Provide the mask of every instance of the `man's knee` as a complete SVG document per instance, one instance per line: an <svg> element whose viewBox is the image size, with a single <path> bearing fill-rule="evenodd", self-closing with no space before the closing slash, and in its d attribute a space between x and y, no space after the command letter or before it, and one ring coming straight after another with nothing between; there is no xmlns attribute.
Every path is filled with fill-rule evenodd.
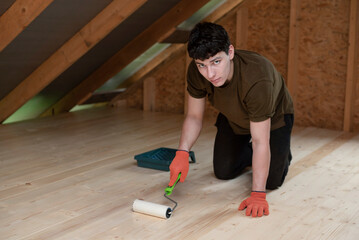
<svg viewBox="0 0 359 240"><path fill-rule="evenodd" d="M235 178L236 176L235 172L231 169L227 169L222 167L223 168L214 167L214 173L216 177L217 178L221 180L229 180Z"/></svg>

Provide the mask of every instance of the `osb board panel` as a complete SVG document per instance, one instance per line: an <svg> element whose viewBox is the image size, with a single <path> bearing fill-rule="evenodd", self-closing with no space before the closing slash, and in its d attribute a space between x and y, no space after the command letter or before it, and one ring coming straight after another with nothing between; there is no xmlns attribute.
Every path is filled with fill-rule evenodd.
<svg viewBox="0 0 359 240"><path fill-rule="evenodd" d="M130 96L126 98L127 102L127 106L130 107L138 109L143 109L143 83L141 84L137 84L134 86L134 90L132 90Z"/></svg>
<svg viewBox="0 0 359 240"><path fill-rule="evenodd" d="M235 47L236 39L236 16L235 14L231 14L226 16L216 23L223 26L227 32L231 42Z"/></svg>
<svg viewBox="0 0 359 240"><path fill-rule="evenodd" d="M164 112L183 113L184 109L184 100L185 84L186 62L186 48L184 47L178 51L182 52L166 62L156 71L151 76L156 79L156 90L155 111Z"/></svg>
<svg viewBox="0 0 359 240"><path fill-rule="evenodd" d="M162 112L184 113L184 108L185 72L186 50L184 46L178 53L172 55L173 57L168 58L161 64L147 74L140 80L142 82L131 87L131 93L127 99L127 106L130 107L143 109L143 84L143 80L149 77L154 78L156 86L155 99L155 111Z"/></svg>
<svg viewBox="0 0 359 240"><path fill-rule="evenodd" d="M347 64L348 35L349 27L349 12L350 0L320 0L316 1L308 0L302 0L301 3L299 29L299 53L297 101L296 123L305 126L313 126L332 129L342 129L343 123L345 92L345 87Z"/></svg>
<svg viewBox="0 0 359 240"><path fill-rule="evenodd" d="M248 38L247 49L258 53L268 58L276 67L279 72L286 78L287 74L287 67L289 32L290 4L290 0L254 0L246 3L247 8L248 6Z"/></svg>

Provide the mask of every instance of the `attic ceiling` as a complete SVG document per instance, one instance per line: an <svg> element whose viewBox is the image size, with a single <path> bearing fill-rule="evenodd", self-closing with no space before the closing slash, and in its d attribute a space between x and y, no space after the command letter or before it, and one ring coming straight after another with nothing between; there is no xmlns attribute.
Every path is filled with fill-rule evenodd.
<svg viewBox="0 0 359 240"><path fill-rule="evenodd" d="M71 37L77 32L89 21L105 7L106 7L111 0L86 0L78 1L68 0L63 0L59 1L55 1L48 7L18 36L0 53L0 70L1 74L0 91L0 98L2 98L12 90L54 52L59 48ZM75 81L75 78L69 78L61 82L59 91L64 91L66 87Z"/></svg>
<svg viewBox="0 0 359 240"><path fill-rule="evenodd" d="M110 4L116 0L58 0L48 1L49 5L24 28L0 53L0 112L4 107L4 98L14 91L24 80L36 70L60 48ZM140 7L127 17L116 27L60 74L51 81L28 101L18 106L23 108L32 101L42 102L36 107L26 113L35 117L38 116L66 95L107 61L172 9L179 5L182 0L148 0L146 1L138 1ZM1 0L0 5L0 25L3 15L16 3L21 5L21 0ZM208 1L218 5L222 0L199 1L198 8L203 7ZM27 5L34 4L40 1L35 1ZM0 119L1 123L6 119ZM181 36L173 38L177 39Z"/></svg>
<svg viewBox="0 0 359 240"><path fill-rule="evenodd" d="M44 97L51 96L52 103L58 100L75 87L84 79L90 75L93 71L93 70L98 68L117 52L154 22L156 20L181 0L151 0L146 3L116 28L93 48L89 51L75 63L58 77L49 85L39 93ZM50 103L46 108L51 106ZM91 0L95 2L99 0Z"/></svg>

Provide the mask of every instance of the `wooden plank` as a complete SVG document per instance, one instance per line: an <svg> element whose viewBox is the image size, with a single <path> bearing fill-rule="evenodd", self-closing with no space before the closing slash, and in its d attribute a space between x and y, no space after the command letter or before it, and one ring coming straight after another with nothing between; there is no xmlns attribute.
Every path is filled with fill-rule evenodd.
<svg viewBox="0 0 359 240"><path fill-rule="evenodd" d="M322 146L301 159L299 162L297 162L291 166L291 170L286 179L287 180L289 180L293 178L302 172L307 168L312 166L318 163L319 161L327 156L349 141L358 134L350 133L342 133L342 134L335 138L331 141Z"/></svg>
<svg viewBox="0 0 359 240"><path fill-rule="evenodd" d="M291 95L293 100L294 107L296 110L296 99L297 95L296 93L298 86L297 87L298 75L298 61L299 55L298 57L299 41L299 25L298 27L299 22L298 20L300 12L300 0L291 0L290 15L289 41L288 60L288 70L287 83L288 89Z"/></svg>
<svg viewBox="0 0 359 240"><path fill-rule="evenodd" d="M155 111L156 85L156 79L152 77L151 77L144 79L143 90L143 110L146 111Z"/></svg>
<svg viewBox="0 0 359 240"><path fill-rule="evenodd" d="M197 162L191 165L186 181L177 185L171 197L179 203L170 220L164 220L132 212L131 207L133 200L140 197L146 201L172 206L162 195L169 179L169 172L137 167L134 155L160 147L177 147L183 115L154 112L147 112L126 108L100 108L8 125L0 128L0 145L1 162L0 173L0 236L4 239L154 239L191 239L237 239L240 231L240 239L312 239L314 235L324 239L356 239L359 233L359 213L357 209L359 194L357 186L359 166L357 162L359 133L348 133L317 128L302 128L295 130L292 139L293 160L283 187L266 193L271 215L254 220L237 210L239 203L250 193L251 171L246 171L235 179L224 181L215 178L212 167L213 147L216 127L205 119L202 133L193 149ZM173 223L177 223L175 228L167 227Z"/></svg>
<svg viewBox="0 0 359 240"><path fill-rule="evenodd" d="M11 6L4 14L0 16L0 52L18 36L29 24L49 6L54 0L34 0L30 1L26 0L16 0Z"/></svg>
<svg viewBox="0 0 359 240"><path fill-rule="evenodd" d="M239 8L236 14L236 40L235 47L238 49L247 49L248 29L248 7L244 6Z"/></svg>
<svg viewBox="0 0 359 240"><path fill-rule="evenodd" d="M358 52L359 38L359 5L357 0L351 0L350 13L349 41L348 50L347 70L346 87L345 98L344 119L344 123L343 127L344 131L353 131L354 125L354 115L355 109L356 93L358 81L358 68L357 70L358 62L358 58L359 50Z"/></svg>
<svg viewBox="0 0 359 240"><path fill-rule="evenodd" d="M70 39L23 81L12 91L0 101L0 123L8 117L20 107L49 84L87 52L91 49L137 9L144 4L147 0L138 0L134 1L128 0L116 0L112 2L93 19Z"/></svg>
<svg viewBox="0 0 359 240"><path fill-rule="evenodd" d="M88 96L121 70L154 44L160 42L171 34L176 30L176 26L189 17L210 0L200 0L196 1L188 0L182 0L175 6L139 35L134 39L96 70L87 78L58 102L42 114L42 116L46 116L50 115L54 112L55 114L71 110L75 105L79 103L84 97Z"/></svg>

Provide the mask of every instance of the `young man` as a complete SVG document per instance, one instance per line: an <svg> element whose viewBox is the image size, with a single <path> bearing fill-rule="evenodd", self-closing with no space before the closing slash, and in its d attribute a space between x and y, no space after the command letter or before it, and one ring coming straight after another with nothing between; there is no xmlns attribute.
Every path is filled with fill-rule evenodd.
<svg viewBox="0 0 359 240"><path fill-rule="evenodd" d="M179 173L182 172L180 182L185 181L189 168L189 151L197 139L200 133L205 107L205 98L207 97L212 105L220 112L216 120L217 134L215 139L213 163L215 176L220 179L231 179L237 177L247 166L252 166L252 194L240 204L239 210L246 209L246 215L255 217L269 214L269 208L266 199L266 189L275 189L281 186L286 176L291 159L290 144L291 132L293 124L293 104L283 78L270 61L257 53L241 50L235 50L229 41L228 34L222 26L211 23L198 23L191 32L188 44L188 53L193 60L189 65L187 78L189 95L188 102L188 112L184 121L178 150L170 166L170 179L169 186L173 185Z"/></svg>

